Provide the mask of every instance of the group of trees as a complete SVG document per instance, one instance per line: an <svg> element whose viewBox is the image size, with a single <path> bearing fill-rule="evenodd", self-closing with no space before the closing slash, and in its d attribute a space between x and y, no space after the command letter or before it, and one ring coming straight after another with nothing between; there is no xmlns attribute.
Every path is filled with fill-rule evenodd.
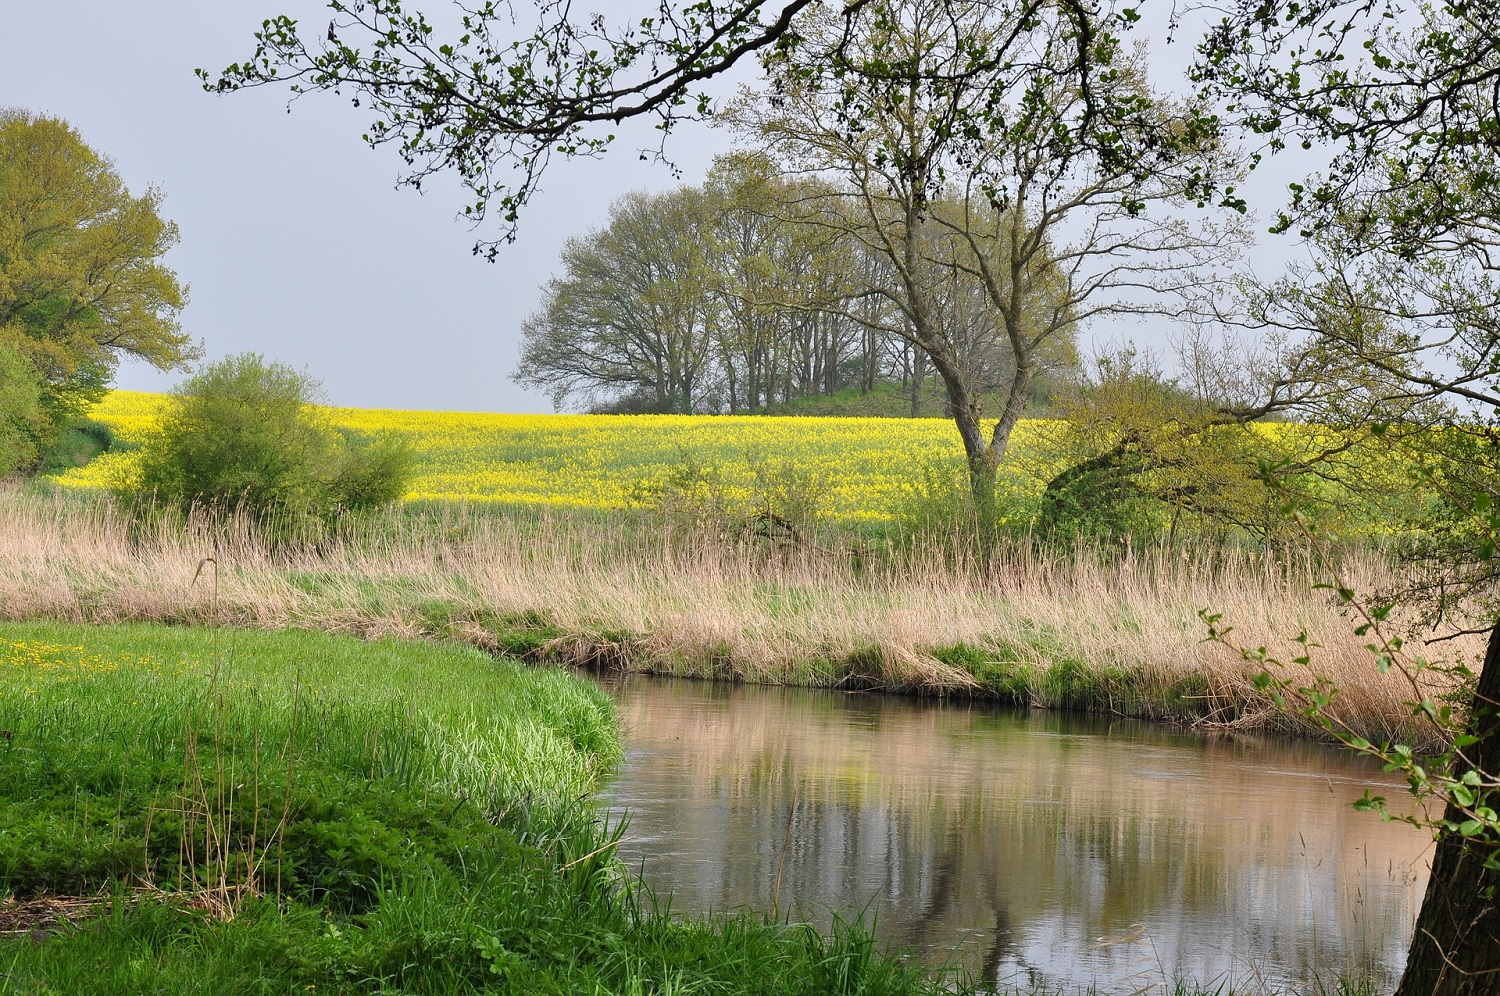
<svg viewBox="0 0 1500 996"><path fill-rule="evenodd" d="M718 158L705 183L658 194L630 193L615 203L605 226L566 242L560 272L544 286L541 306L522 326L522 357L514 379L550 391L559 407L571 399L608 411L751 414L784 409L799 398L900 388L894 413L931 414L934 378L928 354L901 332L905 325L897 305L871 288L890 281L888 259L835 226L854 212L853 197L821 181L795 182L764 153L741 153ZM952 360L973 392L995 398L1008 386L1016 364L1000 322L985 301L982 282L957 267L930 260L926 268L934 316L951 345ZM1037 372L1071 366L1074 360L1071 322L1037 348ZM1050 296L1039 295L1038 311L1056 305Z"/></svg>

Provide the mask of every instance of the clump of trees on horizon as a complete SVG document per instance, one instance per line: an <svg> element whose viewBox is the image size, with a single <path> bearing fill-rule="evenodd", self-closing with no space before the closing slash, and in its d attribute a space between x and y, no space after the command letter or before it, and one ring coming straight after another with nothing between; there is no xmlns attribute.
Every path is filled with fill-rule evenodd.
<svg viewBox="0 0 1500 996"><path fill-rule="evenodd" d="M513 379L551 392L555 406L579 405L596 412L754 414L796 412L800 402L848 393L875 400L863 409L878 414L948 416L947 399L929 356L902 333L900 307L869 287L890 266L857 239L830 226L837 209L848 199L820 181L798 181L764 153L742 152L718 157L704 182L660 193L632 192L613 203L606 224L566 242L557 274L543 286L541 306L523 324L521 359ZM940 321L968 382L998 405L1015 367L998 314L986 304L979 284L952 266L932 275ZM1075 336L1070 326L1040 350L1030 400L1040 407L1077 363Z"/></svg>

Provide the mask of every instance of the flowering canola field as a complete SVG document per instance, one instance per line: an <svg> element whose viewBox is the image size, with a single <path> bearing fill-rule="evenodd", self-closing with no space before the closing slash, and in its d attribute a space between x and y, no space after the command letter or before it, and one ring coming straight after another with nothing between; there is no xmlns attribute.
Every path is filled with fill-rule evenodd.
<svg viewBox="0 0 1500 996"><path fill-rule="evenodd" d="M698 416L521 415L333 408L327 412L335 428L366 434L389 432L408 440L417 459L406 500L465 500L610 509L627 505L641 486L663 481L685 466L713 469L724 481L753 480L756 469L787 467L818 475L826 491L828 513L843 519L890 519L915 489L950 486L962 478L962 448L955 426L946 419L918 419ZM1039 494L1058 466L1047 445L1048 423L1031 419L1017 428L1003 472L1008 491L1022 504ZM91 413L126 443L140 443L155 430L167 398L163 395L116 390ZM60 477L62 484L102 488L130 472L133 452L109 453Z"/></svg>

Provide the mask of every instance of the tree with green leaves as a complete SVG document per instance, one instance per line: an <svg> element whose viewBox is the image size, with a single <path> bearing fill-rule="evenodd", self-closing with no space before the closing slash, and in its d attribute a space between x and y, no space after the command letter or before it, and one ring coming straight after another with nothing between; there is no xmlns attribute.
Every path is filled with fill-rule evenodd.
<svg viewBox="0 0 1500 996"><path fill-rule="evenodd" d="M179 367L196 355L196 348L177 320L186 300L185 290L160 259L179 241L176 226L160 216L161 193L153 189L138 197L128 192L111 162L85 144L77 132L62 120L18 111L0 111L0 347L27 360L41 386L41 416L33 425L32 449L45 448L55 430L99 399L122 356L132 356L164 369Z"/></svg>
<svg viewBox="0 0 1500 996"><path fill-rule="evenodd" d="M1399 0L1240 0L1217 9L1194 70L1197 78L1250 132L1264 137L1266 155L1296 144L1330 151L1327 167L1295 185L1275 227L1309 239L1313 262L1252 293L1243 321L1253 327L1303 335L1333 363L1363 366L1376 393L1404 404L1423 401L1447 405L1447 416L1432 425L1376 422L1392 461L1412 460L1433 508L1420 524L1433 544L1427 552L1436 568L1418 584L1383 593L1354 592L1340 581L1334 585L1359 618L1379 666L1409 680L1414 714L1449 749L1429 758L1403 744L1372 744L1335 727L1345 741L1407 775L1414 796L1441 804L1432 872L1398 996L1486 996L1500 986L1500 627L1497 623L1495 551L1500 538L1495 450L1500 399L1500 213L1500 13L1491 5L1455 0L1410 5ZM1396 605L1427 607L1429 620L1466 617L1491 640L1478 672L1460 663L1447 669L1470 698L1457 705L1432 700L1423 679L1441 666L1393 627ZM1334 690L1316 681L1305 684L1267 672L1268 688L1318 716Z"/></svg>
<svg viewBox="0 0 1500 996"><path fill-rule="evenodd" d="M308 374L252 354L241 354L207 365L175 389L158 433L146 442L139 477L129 484L132 491L154 495L187 509L195 507L240 510L263 519L271 518L295 531L329 523L338 513L382 506L401 498L409 470L410 452L394 440L378 439L368 443L346 438L329 424L325 409L319 406L319 386Z"/></svg>
<svg viewBox="0 0 1500 996"><path fill-rule="evenodd" d="M879 261L878 279L853 289L848 299L876 298L890 306L884 333L909 341L937 371L963 444L980 542L993 539L996 477L1044 357L1092 317L1107 314L1179 314L1193 307L1193 291L1211 279L1210 266L1230 257L1240 233L1236 157L1202 108L1152 93L1138 58L1101 28L1089 60L1076 59L1076 23L1064 10L1023 11L1004 4L871 0L856 25L831 12L803 16L797 41L765 55L767 84L730 109L730 118L794 177L825 180L827 193L801 198L802 223L836 233ZM1221 208L1217 218L1182 216L1203 207ZM986 387L1000 396L997 410L986 410Z"/></svg>
<svg viewBox="0 0 1500 996"><path fill-rule="evenodd" d="M550 390L558 406L571 395L588 399L626 395L638 397L656 412L691 413L700 409L719 320L719 303L713 293L702 234L709 226L702 191L685 187L666 194L628 194L611 206L608 224L593 232L568 239L562 254L563 274L547 281L540 308L523 323L520 365L512 376L520 383Z"/></svg>
<svg viewBox="0 0 1500 996"><path fill-rule="evenodd" d="M783 182L763 156L720 156L705 183L655 194L631 193L612 204L607 225L566 242L559 273L544 285L542 305L523 323L521 361L513 377L521 383L550 390L558 407L572 398L612 411L761 413L773 405L849 387L849 360L857 357L861 376L872 385L884 373L877 354L888 345L855 320L818 306L845 299L855 246L835 242L826 231L788 221L777 209L807 193Z"/></svg>
<svg viewBox="0 0 1500 996"><path fill-rule="evenodd" d="M1368 525L1410 517L1417 504L1406 480L1381 460L1383 445L1370 428L1373 420L1400 418L1409 423L1423 413L1415 408L1367 398L1365 407L1356 405L1356 391L1318 351L1251 350L1243 344L1190 333L1177 339L1178 373L1168 377L1153 354L1129 346L1101 352L1054 405L1047 431L1051 451L1071 455L1069 464L1049 481L1041 500L1039 532L1063 541L1166 536L1170 543L1181 532L1279 546L1301 543L1301 526L1283 515L1283 506L1294 502L1302 523L1352 539L1368 535ZM1263 479L1272 467L1278 487L1268 490Z"/></svg>

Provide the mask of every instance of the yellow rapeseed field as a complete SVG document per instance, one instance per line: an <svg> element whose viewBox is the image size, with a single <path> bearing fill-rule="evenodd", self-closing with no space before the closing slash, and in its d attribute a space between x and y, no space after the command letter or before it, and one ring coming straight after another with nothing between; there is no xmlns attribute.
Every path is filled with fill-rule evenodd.
<svg viewBox="0 0 1500 996"><path fill-rule="evenodd" d="M600 508L627 506L641 486L663 481L686 466L713 470L728 483L754 481L757 467L771 472L794 467L817 476L825 487L827 512L842 519L890 518L911 490L952 485L962 472L962 447L953 423L944 419L815 418L692 416L521 415L333 408L329 414L334 427L362 433L392 432L407 439L418 457L407 500L453 499ZM116 390L91 413L127 443L140 443L156 428L167 396ZM1004 472L1016 497L1039 494L1055 462L1044 459L1046 422L1028 420L1018 430ZM65 485L104 488L130 471L134 454L117 451L60 476Z"/></svg>
<svg viewBox="0 0 1500 996"><path fill-rule="evenodd" d="M952 502L965 490L962 448L955 426L947 419L644 415L535 415L330 408L323 411L335 429L365 435L390 433L406 439L417 459L405 498L409 501L455 500L610 510L636 504L664 482L706 477L729 500L742 500L756 489L795 486L820 497L817 512L837 521L890 520L911 509L925 515ZM1001 469L1001 522L1024 528L1034 519L1045 484L1070 461L1062 423L1034 418L1019 424ZM1334 483L1317 484L1337 503L1347 506L1337 525L1344 534L1382 535L1397 518L1389 500L1413 500L1409 490L1396 485L1406 469L1362 450L1350 450L1333 464L1356 469L1370 493L1353 500ZM141 444L157 429L168 396L116 390L91 412L126 444ZM62 484L93 489L128 483L139 454L128 445L59 476ZM1250 428L1270 449L1288 459L1318 450L1326 432L1316 425L1259 422ZM1240 471L1242 502L1274 504L1258 482ZM1206 483L1222 485L1227 478L1210 464L1200 470L1214 478ZM1376 472L1392 479L1371 489Z"/></svg>

